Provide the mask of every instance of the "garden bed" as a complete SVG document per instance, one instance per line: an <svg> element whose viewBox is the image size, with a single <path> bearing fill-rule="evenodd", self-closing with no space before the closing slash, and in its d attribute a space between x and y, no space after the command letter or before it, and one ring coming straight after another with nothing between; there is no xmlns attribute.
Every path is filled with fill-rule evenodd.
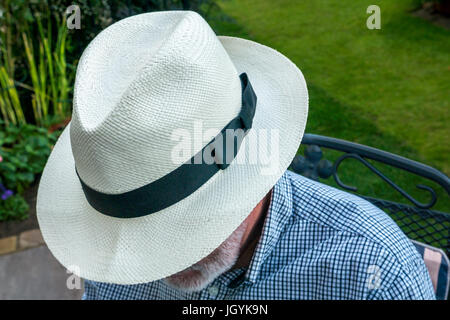
<svg viewBox="0 0 450 320"><path fill-rule="evenodd" d="M29 205L28 218L21 220L4 221L0 222L0 239L3 238L20 234L21 232L29 230L38 228L38 225L36 213L36 205L37 191L39 183L39 179L36 179L24 193L23 196L28 204Z"/></svg>

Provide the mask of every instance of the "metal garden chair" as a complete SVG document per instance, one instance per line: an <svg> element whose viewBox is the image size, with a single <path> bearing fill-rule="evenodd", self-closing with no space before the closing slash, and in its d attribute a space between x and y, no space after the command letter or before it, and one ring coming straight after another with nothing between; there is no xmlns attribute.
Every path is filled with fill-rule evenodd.
<svg viewBox="0 0 450 320"><path fill-rule="evenodd" d="M424 259L430 274L438 299L447 299L450 281L449 266L450 247L449 242L450 214L433 209L437 201L438 196L434 188L427 185L420 184L416 187L429 193L430 200L426 203L420 202L408 193L374 166L373 162L378 162L396 169L403 170L433 182L440 186L445 191L441 194L445 201L448 201L450 192L450 179L443 173L436 169L421 163L384 151L371 147L339 139L312 134L305 134L301 144L305 146L304 155L297 155L291 165L291 169L295 172L317 181L333 177L337 186L355 193L386 212L399 226L402 230L412 241ZM356 187L345 184L338 175L338 171L342 162L350 158L358 161L385 182L394 192L398 192L409 204L402 203L376 197L372 195L361 195ZM333 162L324 158L323 148L336 151L340 154Z"/></svg>

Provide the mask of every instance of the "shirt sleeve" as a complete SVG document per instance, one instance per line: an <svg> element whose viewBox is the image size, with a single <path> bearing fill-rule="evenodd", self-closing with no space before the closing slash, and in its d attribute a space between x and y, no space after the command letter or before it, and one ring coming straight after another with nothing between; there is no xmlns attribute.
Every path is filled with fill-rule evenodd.
<svg viewBox="0 0 450 320"><path fill-rule="evenodd" d="M381 263L383 266L380 271L386 274L381 274L382 280L385 283L379 288L372 291L368 298L375 300L435 300L436 298L429 274L423 261L420 256L410 257L408 263L397 261L391 255L386 255ZM390 268L387 264L391 264Z"/></svg>
<svg viewBox="0 0 450 320"><path fill-rule="evenodd" d="M427 272L417 272L413 274L407 274L403 270L396 278L394 282L390 286L388 289L382 292L378 299L389 300L434 300L436 299L434 291L430 280Z"/></svg>

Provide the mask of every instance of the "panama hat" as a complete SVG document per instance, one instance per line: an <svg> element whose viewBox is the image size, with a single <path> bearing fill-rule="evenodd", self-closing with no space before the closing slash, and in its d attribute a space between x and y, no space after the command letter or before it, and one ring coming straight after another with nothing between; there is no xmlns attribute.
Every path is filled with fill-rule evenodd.
<svg viewBox="0 0 450 320"><path fill-rule="evenodd" d="M287 58L269 47L244 39L217 36L199 14L189 11L171 11L141 14L124 19L110 26L97 35L84 51L77 68L74 92L72 119L55 144L41 177L37 200L37 215L42 234L51 252L62 265L84 278L96 281L123 284L137 284L165 278L194 264L212 252L243 222L257 204L271 189L289 166L300 144L305 127L308 107L307 87L301 71ZM272 171L263 173L264 161L244 161L252 152L248 142L252 132L277 131L279 156ZM243 130L246 134L229 162L221 161L221 149L210 149L214 162L189 162L211 145L211 136L219 137L229 128ZM178 161L174 161L175 132L193 133L200 122L204 134L192 135L190 152L180 153Z"/></svg>

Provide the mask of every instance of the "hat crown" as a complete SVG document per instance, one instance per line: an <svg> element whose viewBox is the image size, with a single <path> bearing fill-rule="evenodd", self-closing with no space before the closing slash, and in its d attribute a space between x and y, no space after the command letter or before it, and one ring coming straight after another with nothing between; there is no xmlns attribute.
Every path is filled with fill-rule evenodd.
<svg viewBox="0 0 450 320"><path fill-rule="evenodd" d="M123 193L140 187L158 179L177 168L180 164L172 160L172 149L180 142L173 140L172 135L178 128L192 132L195 125L201 122L204 131L199 135L191 135L191 154L185 155L186 161L201 149L211 138L203 137L203 132L217 133L233 118L239 113L241 106L241 86L238 73L218 38L200 15L189 11L171 11L142 14L119 21L103 31L92 41L83 54L78 65L74 92L73 115L70 127L71 144L77 170L83 181L92 188L105 193Z"/></svg>

